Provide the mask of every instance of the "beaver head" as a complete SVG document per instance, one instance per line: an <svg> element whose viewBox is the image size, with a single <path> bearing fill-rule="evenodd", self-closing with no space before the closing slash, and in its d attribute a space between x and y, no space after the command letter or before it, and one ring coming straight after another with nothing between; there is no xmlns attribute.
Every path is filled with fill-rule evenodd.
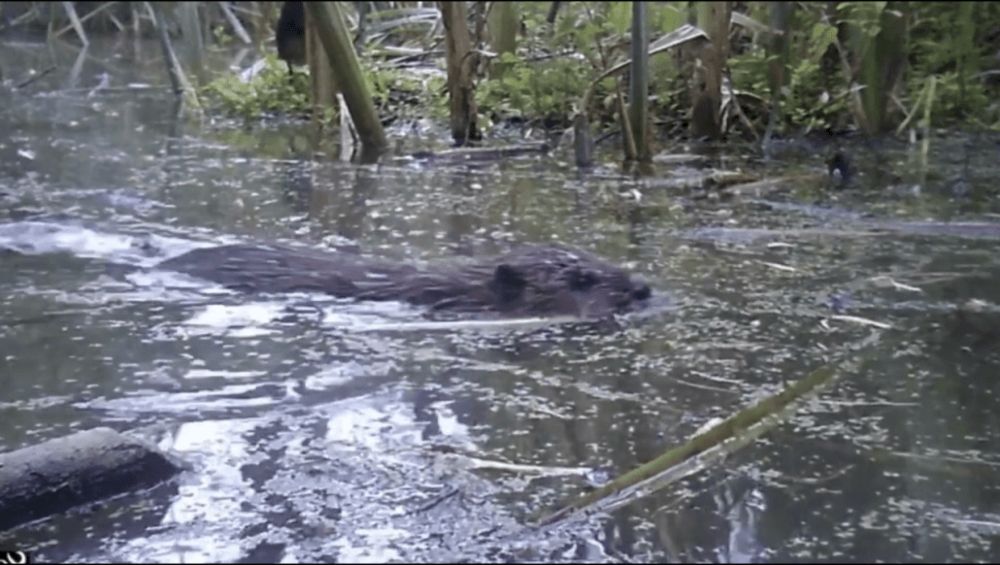
<svg viewBox="0 0 1000 565"><path fill-rule="evenodd" d="M492 310L504 315L525 316L543 316L564 315L588 318L601 318L638 309L646 305L652 294L649 286L620 268L590 253L557 245L524 246L495 259L483 261L443 274L451 280L436 289L435 299L426 301L436 310Z"/></svg>

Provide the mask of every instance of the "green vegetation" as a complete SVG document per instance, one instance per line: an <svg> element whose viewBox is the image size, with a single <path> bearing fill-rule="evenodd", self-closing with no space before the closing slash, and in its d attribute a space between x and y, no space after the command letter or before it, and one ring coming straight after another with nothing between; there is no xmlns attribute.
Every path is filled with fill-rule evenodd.
<svg viewBox="0 0 1000 565"><path fill-rule="evenodd" d="M916 3L911 33L910 55L911 71L907 78L907 90L914 98L923 90L930 76L935 76L936 90L932 112L936 118L958 125L964 122L997 129L1000 124L1000 105L997 101L1000 81L996 80L1000 65L1000 5L989 2L965 2L943 3Z"/></svg>
<svg viewBox="0 0 1000 565"><path fill-rule="evenodd" d="M290 75L285 64L277 59L275 55L268 54L262 70L246 82L236 75L223 75L204 87L205 98L216 107L231 115L248 119L277 115L307 116L310 109L308 75L300 72Z"/></svg>
<svg viewBox="0 0 1000 565"><path fill-rule="evenodd" d="M477 93L481 110L496 121L513 118L565 125L581 92L589 85L588 75L580 62L567 59L551 59L534 64L525 62L510 54L505 54L497 60L507 68L500 78L481 81Z"/></svg>
<svg viewBox="0 0 1000 565"><path fill-rule="evenodd" d="M216 110L233 117L251 121L269 117L281 116L306 119L310 116L309 77L304 68L289 74L286 64L271 53L265 57L262 69L246 82L236 75L226 74L214 79L202 89L206 99ZM437 77L424 78L408 73L401 69L380 65L371 60L363 62L368 71L365 77L377 108L386 114L419 115L423 109L432 109L435 117L447 116L446 97L441 95L444 84L443 78ZM335 108L327 116L327 121L333 123L338 116Z"/></svg>
<svg viewBox="0 0 1000 565"><path fill-rule="evenodd" d="M859 129L873 134L898 132L904 127L923 127L922 116L932 116L933 127L1000 128L1000 4L987 2L731 2L713 7L721 17L707 18L700 2L648 2L646 20L652 42L685 25L701 21L713 49L705 50L695 39L649 57L649 117L659 135L688 131L697 90L695 82L706 67L723 70L721 103L709 104L726 137L758 138L769 126L774 133L792 135L813 131ZM486 127L509 120L547 127L567 128L581 110L600 128L618 128L628 97L629 70L601 81L585 109L576 107L593 79L631 57L632 2L562 2L555 11L552 2L519 2L514 6L468 2L467 31L473 42L469 57L474 79L474 104ZM359 36L355 2L343 4L382 122L413 116L448 117L448 98L444 78L445 29L434 5L403 2L366 4L364 37ZM247 82L225 75L202 85L202 93L222 112L252 120L277 115L310 116L308 71L304 68L290 78L284 66L270 55L262 72ZM80 39L96 30L132 29L150 34L150 16L136 3L105 5L88 13L83 3L25 3L9 8L8 20L20 26L54 27L69 35L76 19ZM161 3L172 34L192 46L233 46L235 28L206 3L200 12L181 10L180 3ZM239 24L252 31L255 44L273 53L274 25L281 2L238 7ZM205 18L206 38L184 39L183 14ZM78 4L76 11L58 9Z"/></svg>
<svg viewBox="0 0 1000 565"><path fill-rule="evenodd" d="M839 64L831 54L836 40L836 28L828 24L817 22L806 28L800 20L800 31L792 32L793 50L798 56L792 57L785 73L787 80L777 101L785 125L797 125L805 130L841 126L839 119L849 119L849 101L846 89L838 90L838 86L842 81ZM771 58L763 48L751 47L730 58L729 63L734 88L742 92L752 93L762 100L769 97L768 65ZM761 123L766 120L767 106L761 105L743 108Z"/></svg>
<svg viewBox="0 0 1000 565"><path fill-rule="evenodd" d="M1000 62L1000 5L974 2L840 2L797 2L788 22L787 47L789 54L778 98L777 131L789 134L871 127L869 131L890 131L909 118L922 116L928 81L933 75L936 85L931 111L936 126L1000 128L1000 104L998 100ZM580 96L594 76L628 57L630 10L628 2L564 3L554 26L544 21L550 3L523 3L519 10L523 30L516 54L506 53L491 61L504 66L504 73L479 77L476 96L481 113L495 122L513 119L553 127L568 127ZM747 120L727 119L728 135L747 135L764 131L772 109L769 64L778 55L769 55L768 43L773 36L767 26L769 3L753 2L735 6L744 18L730 27L730 52L726 64L729 86ZM688 118L691 101L684 53L673 52L650 58L651 117L658 125L682 132ZM690 20L690 2L650 3L649 20L654 40ZM589 111L601 123L617 122L617 97L628 95L623 83L609 77L599 85Z"/></svg>

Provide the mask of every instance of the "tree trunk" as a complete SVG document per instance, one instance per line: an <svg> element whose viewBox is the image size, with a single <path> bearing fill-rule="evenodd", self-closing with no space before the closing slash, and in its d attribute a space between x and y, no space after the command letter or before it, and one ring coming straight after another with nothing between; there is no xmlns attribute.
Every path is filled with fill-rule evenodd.
<svg viewBox="0 0 1000 565"><path fill-rule="evenodd" d="M697 16L698 26L709 35L710 42L701 49L699 57L701 64L695 68L692 97L692 135L696 137L708 137L714 139L721 137L721 119L720 115L722 96L721 92L723 72L729 49L729 39L728 35L731 12L730 2L702 2L697 4Z"/></svg>
<svg viewBox="0 0 1000 565"><path fill-rule="evenodd" d="M370 151L381 150L387 146L387 141L373 101L369 91L348 30L341 14L338 2L306 2L308 17L315 26L322 46L329 60L334 82L343 95L363 145Z"/></svg>
<svg viewBox="0 0 1000 565"><path fill-rule="evenodd" d="M439 2L445 29L445 35L448 85L450 97L451 132L456 145L464 145L467 141L480 139L480 135L477 122L477 110L474 97L473 72L475 58L472 52L471 40L468 28L465 4L461 2Z"/></svg>

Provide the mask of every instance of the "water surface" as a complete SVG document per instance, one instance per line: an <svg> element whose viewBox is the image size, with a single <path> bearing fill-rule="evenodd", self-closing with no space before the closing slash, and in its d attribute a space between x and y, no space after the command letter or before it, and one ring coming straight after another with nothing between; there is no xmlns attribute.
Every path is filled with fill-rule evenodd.
<svg viewBox="0 0 1000 565"><path fill-rule="evenodd" d="M763 197L707 198L697 191L659 188L624 175L611 163L581 174L558 154L451 168L398 159L364 167L329 159L330 148L313 153L308 127L292 124L253 127L177 118L153 43L95 43L74 70L77 51L24 42L3 43L0 60L7 83L0 97L0 274L0 451L100 425L137 434L179 453L195 465L180 481L0 535L0 545L29 546L44 560L225 561L583 560L588 561L997 560L1000 462L997 230L932 228L924 220L997 222L995 138L951 135L934 140L931 174L917 175L905 144L853 148L860 174L852 186L832 192L821 175ZM142 269L193 247L245 240L356 246L368 254L408 261L454 260L502 252L515 243L559 241L597 252L643 275L675 308L610 324L553 324L491 328L426 328L419 310L393 303L359 304L306 295L278 299L239 295L174 274ZM715 418L726 416L875 337L879 343L865 368L846 375L761 439L693 476L616 510L545 531L525 529L529 517L650 460ZM749 170L763 175L824 171L825 147L801 144L766 161L749 151L710 152L698 167ZM56 71L16 92L8 84L52 63ZM426 146L427 137L401 139L402 150ZM102 73L109 73L109 89L91 94ZM661 178L685 172L678 166L660 166ZM957 313L974 298L976 313Z"/></svg>

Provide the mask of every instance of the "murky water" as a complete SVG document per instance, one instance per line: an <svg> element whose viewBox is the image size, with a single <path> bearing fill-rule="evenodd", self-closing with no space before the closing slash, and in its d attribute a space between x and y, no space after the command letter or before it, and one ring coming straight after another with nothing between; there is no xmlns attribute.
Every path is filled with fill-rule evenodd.
<svg viewBox="0 0 1000 565"><path fill-rule="evenodd" d="M708 198L683 190L651 189L605 167L585 176L557 158L529 158L450 169L394 159L366 168L311 155L306 128L285 125L251 129L176 119L172 101L155 87L165 83L154 44L95 44L75 69L76 50L19 42L0 45L5 86L0 93L0 194L0 451L101 424L137 434L185 456L196 467L179 482L0 535L0 546L33 547L41 559L164 561L584 560L588 561L993 560L1000 558L1000 347L999 228L931 229L915 222L929 218L998 223L996 138L951 137L934 141L932 175L915 179L906 146L856 149L861 176L849 189L832 193L817 179L765 197ZM556 240L598 252L642 274L677 307L612 325L562 324L500 328L427 328L420 311L397 304L356 304L307 295L269 300L226 292L177 275L115 266L148 266L193 247L245 239L355 245L369 254L406 260L433 260L500 252L514 243ZM611 512L543 531L524 529L529 518L679 445L708 420L728 415L876 336L880 345L864 369L849 373L763 438L695 475ZM733 153L708 158L705 167L824 171L821 154L807 147L768 164ZM17 92L9 86L50 63L56 70ZM956 313L970 298L982 301L973 315ZM90 95L107 71L111 88Z"/></svg>

